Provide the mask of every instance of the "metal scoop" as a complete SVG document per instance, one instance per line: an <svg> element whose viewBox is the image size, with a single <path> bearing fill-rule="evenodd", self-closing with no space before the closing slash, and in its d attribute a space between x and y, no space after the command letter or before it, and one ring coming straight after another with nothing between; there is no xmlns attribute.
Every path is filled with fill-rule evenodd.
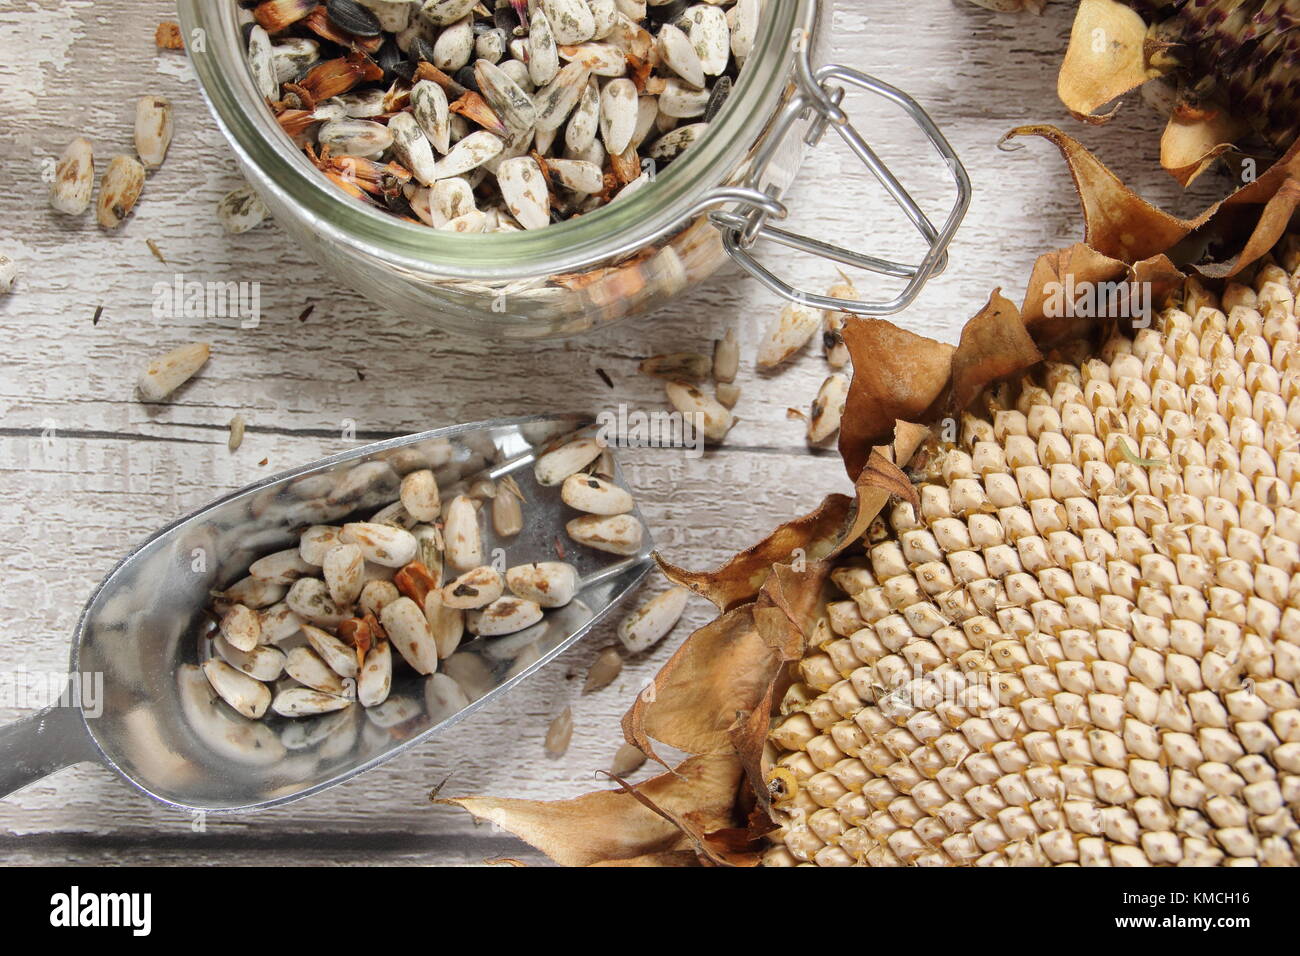
<svg viewBox="0 0 1300 956"><path fill-rule="evenodd" d="M450 427L365 446L263 481L228 496L161 530L120 562L93 593L80 618L71 646L70 687L94 686L102 674L102 693L63 701L0 729L0 797L62 768L85 760L102 762L148 796L174 807L212 812L258 809L294 800L342 782L375 766L462 719L517 684L581 638L641 581L652 565L649 533L638 555L623 558L567 542L565 559L578 570L580 590L569 606L547 611L543 621L515 635L469 639L429 677L395 666L391 696L377 708L350 707L316 718L247 720L215 695L197 664L207 656L205 614L211 593L243 577L256 557L295 545L301 527L364 518L397 499L401 473L432 463L441 489L474 476L512 476L526 496L524 530L500 541L485 521L484 554L503 548L509 565L556 559L557 538L565 541L566 510L556 488L537 485L531 465L540 446L590 424L578 415L504 420Z"/></svg>

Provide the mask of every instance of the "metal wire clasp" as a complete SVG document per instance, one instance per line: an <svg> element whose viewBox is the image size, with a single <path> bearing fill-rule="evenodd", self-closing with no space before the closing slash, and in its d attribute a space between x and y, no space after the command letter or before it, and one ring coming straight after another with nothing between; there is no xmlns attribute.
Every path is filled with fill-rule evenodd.
<svg viewBox="0 0 1300 956"><path fill-rule="evenodd" d="M946 250L970 203L970 180L958 157L923 108L900 90L859 71L834 64L812 69L808 27L795 29L791 39L797 89L774 122L743 184L716 190L700 204L705 207L728 206L710 212L710 220L721 230L724 248L747 271L774 292L786 299L816 308L876 316L893 314L909 306L929 278L947 268ZM763 185L764 176L796 123L809 122L802 142L815 149L833 129L867 167L924 238L929 250L919 263L905 263L856 252L772 225L788 216L788 208L780 199L777 185ZM948 166L957 186L957 199L942 227L937 228L852 124L841 105L848 85L878 95L897 105L915 122ZM761 238L843 264L907 281L900 294L886 301L860 301L825 296L799 290L763 266L750 251ZM810 23L817 14L813 3Z"/></svg>

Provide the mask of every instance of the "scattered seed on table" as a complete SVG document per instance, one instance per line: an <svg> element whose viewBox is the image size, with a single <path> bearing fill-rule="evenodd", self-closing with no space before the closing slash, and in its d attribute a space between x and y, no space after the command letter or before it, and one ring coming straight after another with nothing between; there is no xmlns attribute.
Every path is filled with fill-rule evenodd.
<svg viewBox="0 0 1300 956"><path fill-rule="evenodd" d="M17 261L6 255L0 253L0 294L7 294L11 292L20 270Z"/></svg>
<svg viewBox="0 0 1300 956"><path fill-rule="evenodd" d="M268 210L251 186L245 186L227 193L217 204L217 218L229 234L242 234L259 225L267 215Z"/></svg>
<svg viewBox="0 0 1300 956"><path fill-rule="evenodd" d="M161 401L194 375L207 361L210 355L210 346L206 343L195 343L180 347L150 362L141 374L137 384L141 396L145 401L154 402Z"/></svg>
<svg viewBox="0 0 1300 956"><path fill-rule="evenodd" d="M100 226L106 229L116 229L132 212L139 198L145 182L145 168L136 158L120 153L111 159L100 182L97 209L97 220Z"/></svg>
<svg viewBox="0 0 1300 956"><path fill-rule="evenodd" d="M566 707L564 711L555 717L549 726L544 741L545 752L554 759L563 756L571 742L574 726L571 707Z"/></svg>
<svg viewBox="0 0 1300 956"><path fill-rule="evenodd" d="M584 694L594 692L610 685L620 674L623 664L622 657L615 647L607 647L599 653L593 662L586 677L582 691Z"/></svg>
<svg viewBox="0 0 1300 956"><path fill-rule="evenodd" d="M90 204L94 187L94 167L92 143L84 137L78 137L69 142L56 166L55 176L50 188L50 202L55 211L65 215L77 216L83 214Z"/></svg>
<svg viewBox="0 0 1300 956"><path fill-rule="evenodd" d="M168 263L154 239L145 239L146 245L158 261L164 264Z"/></svg>
<svg viewBox="0 0 1300 956"><path fill-rule="evenodd" d="M232 452L236 451L242 443L245 430L245 421L242 415L237 413L230 420L228 424L229 431L228 446L228 450Z"/></svg>

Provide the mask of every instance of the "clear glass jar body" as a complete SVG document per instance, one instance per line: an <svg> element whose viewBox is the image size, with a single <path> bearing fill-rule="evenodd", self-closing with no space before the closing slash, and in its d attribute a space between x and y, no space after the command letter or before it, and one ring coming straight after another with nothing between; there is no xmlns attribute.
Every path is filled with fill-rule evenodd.
<svg viewBox="0 0 1300 956"><path fill-rule="evenodd" d="M714 190L741 180L779 110L793 91L791 37L816 10L815 0L768 0L754 48L728 101L705 135L645 188L583 217L532 232L460 235L407 223L350 198L321 175L281 129L257 93L246 64L235 3L230 0L178 0L182 28L203 92L245 175L283 229L332 276L394 312L427 316L430 324L479 337L529 339L570 335L654 310L679 293L709 278L728 258L718 231L708 220L706 204ZM793 178L799 157L772 164L765 175L778 195Z"/></svg>

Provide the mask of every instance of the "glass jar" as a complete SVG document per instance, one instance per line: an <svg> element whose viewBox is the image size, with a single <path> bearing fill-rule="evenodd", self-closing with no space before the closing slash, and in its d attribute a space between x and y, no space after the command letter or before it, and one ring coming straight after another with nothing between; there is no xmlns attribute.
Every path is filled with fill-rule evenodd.
<svg viewBox="0 0 1300 956"><path fill-rule="evenodd" d="M281 128L256 90L241 39L239 8L232 0L178 0L182 31L203 92L245 175L281 227L332 276L394 312L427 316L429 323L484 338L546 338L572 334L654 309L707 278L731 257L780 295L816 307L882 316L902 309L945 263L945 249L969 202L969 181L956 156L919 106L895 89L845 67L811 67L822 8L818 0L766 0L761 28L735 88L704 136L644 188L584 216L535 231L473 235L450 233L406 222L349 197L322 176ZM815 145L830 128L838 132L908 214L930 247L921 263L912 265L852 252L773 227L788 211L780 199L797 172L804 147ZM846 83L893 100L920 124L957 179L958 199L942 228L934 227L853 128L839 106ZM889 302L849 302L798 292L761 264L750 249L761 239L829 257L840 263L904 279L904 290Z"/></svg>

